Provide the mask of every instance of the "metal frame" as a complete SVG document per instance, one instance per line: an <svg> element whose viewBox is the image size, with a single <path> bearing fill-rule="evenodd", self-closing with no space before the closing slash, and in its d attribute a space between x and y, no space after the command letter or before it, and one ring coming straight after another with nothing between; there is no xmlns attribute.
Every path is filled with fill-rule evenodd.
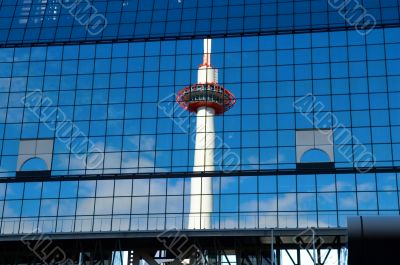
<svg viewBox="0 0 400 265"><path fill-rule="evenodd" d="M310 256L316 257L315 264L321 265L325 264L332 249L338 250L338 261L340 257L340 249L344 247L347 240L347 231L343 229L277 229L275 230L251 231L234 230L226 231L182 231L172 230L159 233L81 233L58 235L54 234L38 235L27 235L21 238L16 236L3 237L0 243L0 264L29 264L33 262L40 262L37 253L41 253L46 260L54 259L59 262L63 259L76 264L84 261L88 264L110 264L121 251L129 251L129 264L139 265L141 260L145 260L150 265L166 264L171 265L180 265L183 259L191 260L189 264L232 265L227 256L235 257L237 265L282 265L282 254L287 252L294 265L301 265L300 259L292 257L289 252L295 250L298 257L300 256L300 251L307 251ZM325 257L321 257L320 252L321 248L328 251ZM318 252L318 256L310 254Z"/></svg>
<svg viewBox="0 0 400 265"><path fill-rule="evenodd" d="M295 169L248 170L242 171L230 171L196 172L172 172L150 173L134 173L112 174L97 174L75 175L36 176L35 177L29 176L30 177L25 176L9 177L0 178L0 183L27 182L74 180L103 180L126 179L141 179L164 178L184 178L191 177L238 176L276 175L313 174L337 174L360 173L387 173L400 172L400 166L361 168L349 167L339 168L322 166L325 163L321 163L321 167L299 167ZM318 165L316 162L312 165Z"/></svg>
<svg viewBox="0 0 400 265"><path fill-rule="evenodd" d="M353 30L355 26L349 25L348 26L326 27L315 28L295 29L275 30L265 31L243 32L218 33L206 34L187 35L148 37L121 38L97 40L90 40L54 41L35 42L13 43L1 43L0 48L34 47L69 45L92 44L99 44L133 42L158 41L185 40L212 38L240 37L247 36L277 35L294 34L321 32L331 32L338 31ZM384 24L379 24L375 25L375 29L384 28L392 28L399 27L399 23L388 23Z"/></svg>

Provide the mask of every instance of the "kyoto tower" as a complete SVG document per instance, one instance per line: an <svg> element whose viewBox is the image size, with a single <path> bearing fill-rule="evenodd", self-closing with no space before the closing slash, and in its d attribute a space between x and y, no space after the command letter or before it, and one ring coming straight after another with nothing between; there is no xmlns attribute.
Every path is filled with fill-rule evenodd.
<svg viewBox="0 0 400 265"><path fill-rule="evenodd" d="M194 165L193 172L210 172L215 171L214 160L215 139L214 118L215 115L220 115L231 108L236 102L235 96L228 90L218 84L218 69L214 69L211 65L211 39L204 39L204 44L203 63L198 67L197 83L184 88L178 92L176 100L179 105L190 112L196 113L196 127ZM189 216L188 229L211 229L211 215L213 207L212 188L212 177L196 177L191 179L190 211Z"/></svg>

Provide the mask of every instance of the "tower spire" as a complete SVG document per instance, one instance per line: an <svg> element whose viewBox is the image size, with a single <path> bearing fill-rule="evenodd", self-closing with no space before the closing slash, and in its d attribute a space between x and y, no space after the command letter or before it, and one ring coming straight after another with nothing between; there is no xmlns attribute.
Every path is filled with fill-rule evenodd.
<svg viewBox="0 0 400 265"><path fill-rule="evenodd" d="M201 66L211 66L211 39L204 39L204 46L203 51L204 49L203 56L203 62Z"/></svg>

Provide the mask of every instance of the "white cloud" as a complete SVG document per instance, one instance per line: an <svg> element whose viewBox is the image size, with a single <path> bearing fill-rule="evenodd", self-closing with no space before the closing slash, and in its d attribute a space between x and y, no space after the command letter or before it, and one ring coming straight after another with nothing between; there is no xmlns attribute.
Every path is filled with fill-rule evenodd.
<svg viewBox="0 0 400 265"><path fill-rule="evenodd" d="M247 159L247 163L254 169L258 169L259 165L264 165L277 164L279 160L280 163L286 159L284 155L282 154L278 154L278 156L275 155L267 159L262 159L261 162L258 156L248 156Z"/></svg>

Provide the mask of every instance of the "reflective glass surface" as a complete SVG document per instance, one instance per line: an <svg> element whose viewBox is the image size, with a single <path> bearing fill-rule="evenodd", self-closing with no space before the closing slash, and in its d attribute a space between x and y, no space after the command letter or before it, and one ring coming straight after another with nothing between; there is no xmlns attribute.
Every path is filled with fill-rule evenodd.
<svg viewBox="0 0 400 265"><path fill-rule="evenodd" d="M180 40L88 45L77 45L0 49L0 114L1 176L15 176L22 139L53 139L51 174L58 175L112 173L191 172L193 164L196 116L179 107L175 100L178 91L197 81L196 71L202 56L202 40ZM330 158L322 151L308 152L302 155L295 150L304 143L297 142L296 135L300 130L329 129L333 148L333 163L338 167L399 166L400 94L398 84L400 72L400 33L398 29L376 29L366 36L359 35L356 31L287 35L213 39L212 63L219 69L219 83L231 91L237 98L237 104L224 114L215 117L216 144L215 162L217 170L242 170L295 169L296 161L309 162L324 162ZM22 170L46 169L46 164L40 161L31 160L22 165Z"/></svg>
<svg viewBox="0 0 400 265"><path fill-rule="evenodd" d="M397 0L329 1L295 0L286 1L274 0L221 0L217 1L205 0L190 1L180 0L167 1L163 0L126 0L116 1L94 0L77 1L63 0L5 0L1 2L0 17L0 42L9 45L15 45L33 43L71 42L109 40L159 38L169 37L174 38L211 35L239 35L243 33L269 33L317 30L325 29L348 28L369 29L376 26L399 24L399 4Z"/></svg>
<svg viewBox="0 0 400 265"><path fill-rule="evenodd" d="M211 229L250 229L328 227L347 227L346 218L353 215L399 215L400 117L400 51L399 4L396 0L323 1L300 0L292 1L264 0L180 1L104 1L34 0L3 0L0 8L0 234L29 233L33 231L52 232L146 231L172 229L187 229L191 199L203 197L213 199L211 212L199 211L198 222L211 215ZM191 194L191 175L193 171L195 148L196 115L181 108L176 101L177 92L198 82L197 71L203 57L203 40L205 36L212 38L211 65L218 70L218 85L230 90L237 100L236 104L222 115L215 116L215 172L208 174L212 179L212 192Z"/></svg>
<svg viewBox="0 0 400 265"><path fill-rule="evenodd" d="M55 180L50 182L15 183L1 184L2 190L7 189L6 197L1 193L2 220L1 227L1 234L11 234L35 231L56 232L133 231L176 229L186 229L189 216L190 183L188 178L155 179L123 179L90 181L84 180L73 182ZM311 227L346 227L346 217L356 215L397 215L399 211L399 188L397 180L400 175L395 173L375 174L366 174L370 182L365 182L363 173L338 175L317 174L280 176L275 175L261 176L231 176L213 177L213 206L211 229L257 229ZM69 185L75 182L75 187L69 195L59 196L60 183ZM46 187L55 187L54 194L44 196ZM392 183L392 185L376 186L376 182ZM20 194L17 198L8 194Z"/></svg>

